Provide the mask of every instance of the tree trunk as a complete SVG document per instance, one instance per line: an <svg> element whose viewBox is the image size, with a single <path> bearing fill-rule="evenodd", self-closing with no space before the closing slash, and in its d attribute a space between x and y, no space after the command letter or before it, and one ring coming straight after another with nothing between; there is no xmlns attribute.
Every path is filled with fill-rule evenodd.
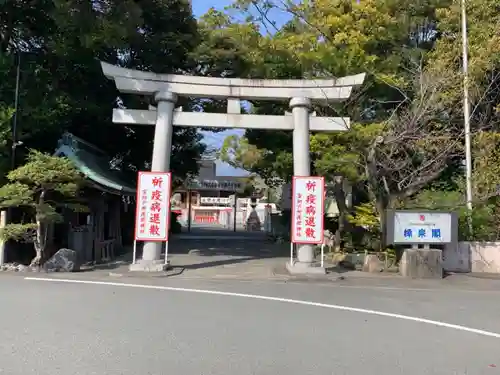
<svg viewBox="0 0 500 375"><path fill-rule="evenodd" d="M378 212L380 225L379 223L380 237L380 246L379 250L381 251L385 251L387 245L386 244L386 217L385 212L387 208L386 204L384 199L381 199L377 198L376 203L376 207Z"/></svg>
<svg viewBox="0 0 500 375"><path fill-rule="evenodd" d="M367 176L369 193L370 193L372 199L375 200L375 204L379 218L380 242L379 250L384 251L386 247L386 225L385 212L388 206L388 188L386 182L383 178L383 183L378 177L377 168L376 151L377 147L383 142L383 137L377 137L369 148L367 153L366 160L365 171Z"/></svg>
<svg viewBox="0 0 500 375"><path fill-rule="evenodd" d="M335 241L334 245L335 251L342 250L342 237L346 228L346 222L347 212L348 208L346 204L346 197L343 184L344 180L343 176L334 176L334 195L338 210L339 210L338 227L335 233Z"/></svg>
<svg viewBox="0 0 500 375"><path fill-rule="evenodd" d="M42 221L41 214L37 212L36 215L36 225L37 223L36 233L34 241L34 246L36 254L30 263L30 267L37 267L41 266L43 259L46 245L48 226ZM45 190L44 192L43 190L39 198L39 204L41 207L44 203Z"/></svg>
<svg viewBox="0 0 500 375"><path fill-rule="evenodd" d="M40 267L41 265L41 264L43 253L42 249L39 246L35 245L35 250L36 254L34 258L32 260L30 264L30 267Z"/></svg>
<svg viewBox="0 0 500 375"><path fill-rule="evenodd" d="M39 220L37 220L37 224L36 235L34 242L34 248L36 253L30 264L30 267L37 267L41 266L44 254L46 241L46 226Z"/></svg>

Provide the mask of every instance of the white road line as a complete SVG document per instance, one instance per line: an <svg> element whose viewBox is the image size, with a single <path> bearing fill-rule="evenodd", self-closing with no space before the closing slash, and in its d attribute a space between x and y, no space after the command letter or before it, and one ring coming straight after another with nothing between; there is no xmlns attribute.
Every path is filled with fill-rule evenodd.
<svg viewBox="0 0 500 375"><path fill-rule="evenodd" d="M259 295L229 292L209 290L185 288L150 285L112 282L69 279L37 278L39 277L25 277L24 280L63 283L99 285L123 287L147 289L194 293L246 298L253 299L287 303L317 307L353 312L386 317L428 324L481 335L500 339L500 333L497 333L439 321L399 314L346 306L283 298Z"/></svg>

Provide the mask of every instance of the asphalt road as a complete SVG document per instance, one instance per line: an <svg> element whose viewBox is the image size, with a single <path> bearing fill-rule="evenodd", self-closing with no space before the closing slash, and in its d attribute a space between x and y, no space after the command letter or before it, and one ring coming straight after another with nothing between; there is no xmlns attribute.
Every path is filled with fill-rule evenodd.
<svg viewBox="0 0 500 375"><path fill-rule="evenodd" d="M201 374L234 375L261 374L314 375L369 374L379 375L470 374L500 374L500 293L495 291L417 290L360 287L350 288L298 283L256 283L227 281L209 282L182 280L143 280L139 282L154 284L161 289L27 280L19 276L0 275L0 295L2 326L0 340L0 374L17 375L93 375ZM397 316L380 316L373 312L343 310L344 306L400 314L458 325L452 327L440 326L426 322L407 320ZM202 293L200 289L311 301L318 304L302 304L292 301L263 300L243 295L223 295ZM485 330L489 332L469 332L466 327ZM167 289L164 288L194 288L198 291ZM132 283L124 279L107 281Z"/></svg>

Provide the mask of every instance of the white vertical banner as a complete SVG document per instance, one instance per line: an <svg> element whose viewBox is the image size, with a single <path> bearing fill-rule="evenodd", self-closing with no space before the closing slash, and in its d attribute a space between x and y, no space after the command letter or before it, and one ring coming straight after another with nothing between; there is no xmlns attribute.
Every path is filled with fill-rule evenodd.
<svg viewBox="0 0 500 375"><path fill-rule="evenodd" d="M135 227L135 241L168 241L170 221L171 176L170 172L139 172L138 175Z"/></svg>
<svg viewBox="0 0 500 375"><path fill-rule="evenodd" d="M292 182L292 219L291 238L293 243L306 244L319 244L323 243L324 237L324 212L325 186L324 177L310 176L311 177L294 176Z"/></svg>

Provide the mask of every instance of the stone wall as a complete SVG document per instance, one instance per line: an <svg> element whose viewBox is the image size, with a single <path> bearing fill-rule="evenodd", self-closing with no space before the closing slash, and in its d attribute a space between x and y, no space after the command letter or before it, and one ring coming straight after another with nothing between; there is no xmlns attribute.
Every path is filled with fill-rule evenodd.
<svg viewBox="0 0 500 375"><path fill-rule="evenodd" d="M461 242L454 246L450 245L445 248L443 252L443 267L445 271L452 272L467 272L490 273L500 273L500 242Z"/></svg>
<svg viewBox="0 0 500 375"><path fill-rule="evenodd" d="M443 267L444 271L451 272L461 272L465 273L470 272L470 250L468 244L463 242L459 242L458 244L452 244L446 245L442 253L443 263Z"/></svg>

